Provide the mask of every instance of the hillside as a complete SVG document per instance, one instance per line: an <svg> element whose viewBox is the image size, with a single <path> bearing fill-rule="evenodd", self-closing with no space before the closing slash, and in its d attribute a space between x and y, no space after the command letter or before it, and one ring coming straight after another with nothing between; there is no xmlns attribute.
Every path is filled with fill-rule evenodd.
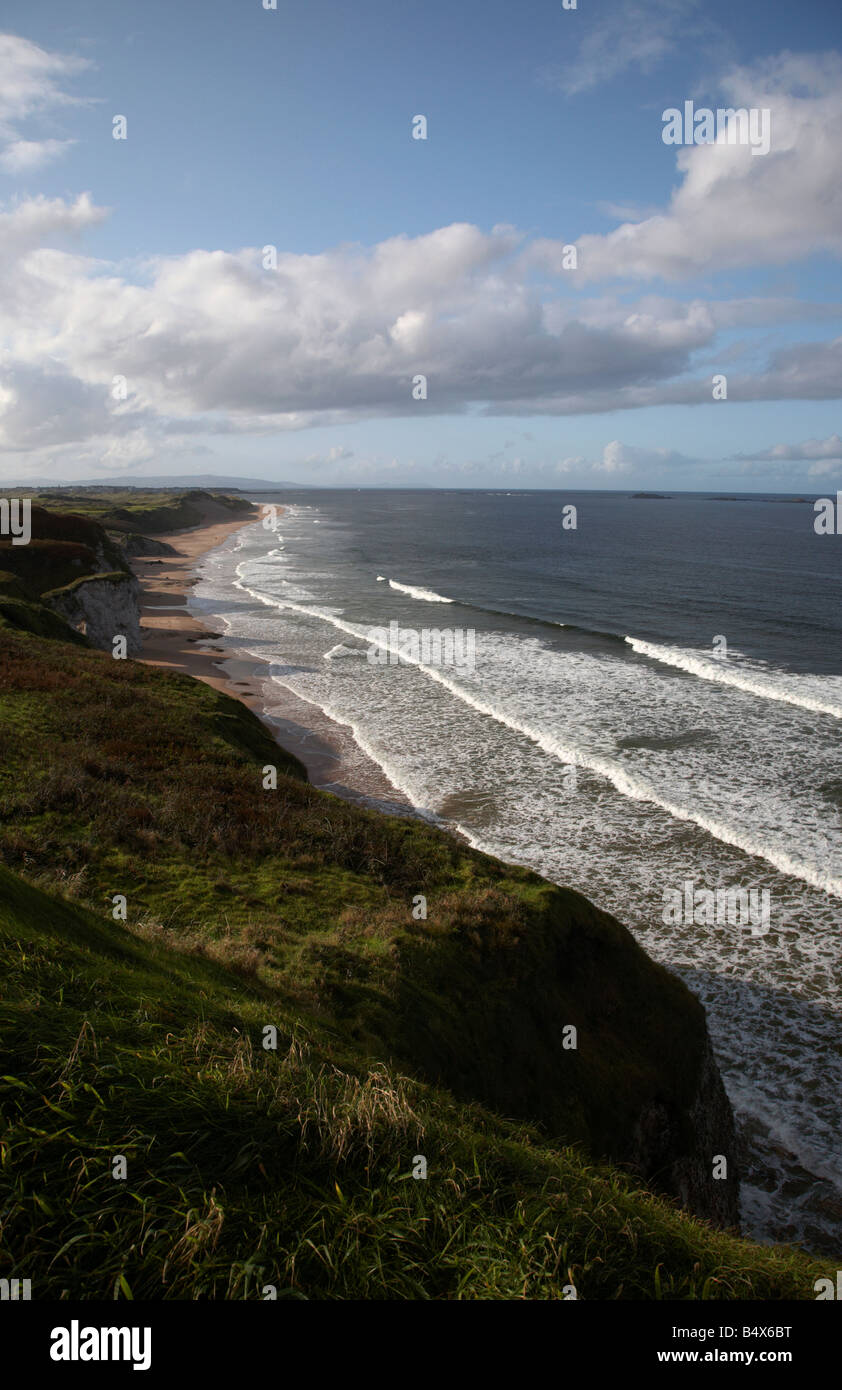
<svg viewBox="0 0 842 1390"><path fill-rule="evenodd" d="M36 599L48 591L57 589L85 577L102 572L128 572L128 566L121 549L91 517L72 513L56 513L34 503L31 509L31 541L26 545L15 545L10 539L0 538L0 571L14 576L20 589L30 598Z"/></svg>
<svg viewBox="0 0 842 1390"><path fill-rule="evenodd" d="M241 513L245 519L256 507L243 498L209 493L204 489L175 490L171 488L105 487L86 488L78 484L77 487L31 489L25 494L33 498L33 509L47 510L57 528L64 524L82 531L83 527L97 524L116 535L165 532L186 529L213 519L236 519Z"/></svg>
<svg viewBox="0 0 842 1390"><path fill-rule="evenodd" d="M561 1299L572 1284L580 1298L813 1298L812 1281L828 1272L823 1264L796 1253L757 1247L706 1227L569 1149L550 1146L536 1131L514 1125L363 1056L290 1000L201 954L172 950L152 931L137 935L0 869L0 948L5 985L0 1014L4 1058L1 1276L32 1277L34 1298L259 1298L270 1283L280 1297ZM267 1021L279 1029L277 1053L260 1046ZM412 1180L413 1158L420 1153L429 1160L427 1181ZM111 1178L114 1155L127 1159L126 1181Z"/></svg>

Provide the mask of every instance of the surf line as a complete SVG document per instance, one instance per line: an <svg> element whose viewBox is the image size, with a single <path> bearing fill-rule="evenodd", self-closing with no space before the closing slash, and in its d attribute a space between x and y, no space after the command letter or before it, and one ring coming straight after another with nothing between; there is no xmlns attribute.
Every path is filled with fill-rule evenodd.
<svg viewBox="0 0 842 1390"><path fill-rule="evenodd" d="M452 604L455 600L438 594L431 590L418 586L414 586L401 583L393 579L388 579L388 585L392 589L419 601L434 603ZM385 576L378 576L378 582L382 582Z"/></svg>
<svg viewBox="0 0 842 1390"><path fill-rule="evenodd" d="M560 762L584 768L606 779L622 796L656 806L675 819L693 824L714 838L751 857L763 859L782 874L799 879L820 891L842 898L842 880L770 847L758 844L732 828L658 796L650 786L624 772L604 759L587 753L574 745L565 743L519 720L479 699L436 669L407 658L405 662L442 686L465 704L504 727L527 738L549 756ZM370 629L287 599L266 596L237 578L234 585L265 605L279 609L286 608L323 621L361 641L369 641Z"/></svg>
<svg viewBox="0 0 842 1390"><path fill-rule="evenodd" d="M665 647L640 639L627 636L623 639L639 655L701 678L740 690L753 696L780 702L809 711L828 715L835 718L842 718L842 708L824 703L808 695L776 688L762 681L755 682L746 674L723 667L719 669L706 658L679 648Z"/></svg>

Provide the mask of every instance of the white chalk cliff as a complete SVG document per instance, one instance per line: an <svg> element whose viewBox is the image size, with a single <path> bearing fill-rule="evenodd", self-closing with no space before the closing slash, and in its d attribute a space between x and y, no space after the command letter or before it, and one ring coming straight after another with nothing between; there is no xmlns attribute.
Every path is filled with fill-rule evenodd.
<svg viewBox="0 0 842 1390"><path fill-rule="evenodd" d="M94 647L112 652L114 637L125 636L128 656L139 656L142 651L139 604L140 586L134 575L112 572L83 578L48 596L49 605L69 622L72 627L87 637Z"/></svg>

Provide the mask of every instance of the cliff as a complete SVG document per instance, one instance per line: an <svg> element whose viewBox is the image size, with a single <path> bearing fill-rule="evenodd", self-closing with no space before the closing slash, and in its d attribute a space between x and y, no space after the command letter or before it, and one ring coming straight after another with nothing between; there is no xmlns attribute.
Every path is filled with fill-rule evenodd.
<svg viewBox="0 0 842 1390"><path fill-rule="evenodd" d="M492 887L463 896L447 895L399 946L400 972L388 1002L381 995L379 1013L383 1033L403 1058L463 1099L478 1098L502 1114L538 1122L557 1142L578 1144L595 1158L613 1162L717 1225L737 1225L739 1191L733 1114L712 1054L703 1007L672 973L654 963L621 924L579 895L527 874L518 892ZM727 1158L727 1178L713 1177L715 1155ZM343 982L329 975L342 1001ZM351 997L342 1013L357 1007Z"/></svg>
<svg viewBox="0 0 842 1390"><path fill-rule="evenodd" d="M95 519L69 511L52 512L36 504L31 509L32 537L27 546L13 546L10 541L0 542L0 611L15 625L46 635L61 635L61 628L50 623L50 613L55 613L96 648L111 652L115 636L125 636L128 656L141 655L142 647L140 624L140 587L126 560L143 541L138 536L125 537L131 546L115 541ZM144 543L168 553L171 548L159 541Z"/></svg>
<svg viewBox="0 0 842 1390"><path fill-rule="evenodd" d="M142 653L142 638L140 624L140 584L133 575L116 572L83 577L61 588L42 594L42 601L64 618L73 629L85 636L92 646L113 653L114 638L122 635L126 640L126 655L137 656Z"/></svg>
<svg viewBox="0 0 842 1390"><path fill-rule="evenodd" d="M229 520L258 513L257 506L243 498L211 493L201 489L183 490L156 488L88 488L79 486L36 490L37 503L53 518L54 525L59 526L66 520L74 527L80 522L123 535L175 532L215 520ZM99 569L119 567L101 563Z"/></svg>
<svg viewBox="0 0 842 1390"><path fill-rule="evenodd" d="M32 722L32 737L20 739L8 764L0 850L39 876L81 883L91 906L118 890L127 896L129 924L165 920L168 931L236 947L276 997L335 1028L362 1056L390 1060L458 1098L540 1126L549 1143L580 1146L591 1158L612 1162L713 1222L737 1222L733 1120L710 1053L703 1008L677 977L651 961L624 926L577 894L477 852L420 822L379 815L315 790L248 709L200 683L60 643L44 643L8 632L0 650L0 693L10 726ZM115 576L79 582L51 600L109 650L120 594L130 595L131 581ZM419 892L427 898L427 919L414 921L410 903ZM717 1154L728 1158L729 1179L712 1178ZM264 790L262 769L277 766L278 787ZM42 685L49 699L32 695Z"/></svg>
<svg viewBox="0 0 842 1390"><path fill-rule="evenodd" d="M31 540L27 546L17 546L0 537L0 570L14 574L22 588L30 598L37 599L46 591L58 588L84 576L99 572L130 572L122 548L111 540L101 525L88 517L69 512L56 513L34 503L31 509Z"/></svg>
<svg viewBox="0 0 842 1390"><path fill-rule="evenodd" d="M476 1104L460 1105L447 1095L350 1049L345 1036L294 1000L286 1005L229 953L207 956L148 927L131 932L101 907L95 912L0 868L0 1044L3 1054L0 1096L4 1117L4 1222L0 1276L31 1278L37 1299L257 1300L273 1285L278 1298L360 1300L560 1300L571 1295L584 1300L813 1300L817 1279L834 1276L830 1264L791 1250L761 1247L707 1227L622 1177ZM114 1154L126 1157L126 1182L111 1180ZM268 1023L277 1026L277 1049L264 1047Z"/></svg>

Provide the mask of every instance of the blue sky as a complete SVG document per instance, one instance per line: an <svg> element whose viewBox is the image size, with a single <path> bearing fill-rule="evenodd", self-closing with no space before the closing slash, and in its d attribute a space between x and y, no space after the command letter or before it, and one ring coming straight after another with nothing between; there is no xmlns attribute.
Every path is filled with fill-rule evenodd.
<svg viewBox="0 0 842 1390"><path fill-rule="evenodd" d="M831 0L782 5L664 0L618 4L431 4L225 3L26 3L6 0L0 45L0 320L0 474L6 478L212 473L346 484L689 488L825 491L842 483L839 398L842 385L842 141L842 16ZM729 145L664 145L662 113L691 99L696 106L770 109L770 153ZM712 375L726 374L728 399L712 400ZM577 246L578 268L561 269L562 246ZM427 116L428 139L410 138L414 115ZM127 140L112 139L114 115L127 116ZM427 399L412 400L415 374L427 377ZM264 246L277 248L278 269L264 267Z"/></svg>

